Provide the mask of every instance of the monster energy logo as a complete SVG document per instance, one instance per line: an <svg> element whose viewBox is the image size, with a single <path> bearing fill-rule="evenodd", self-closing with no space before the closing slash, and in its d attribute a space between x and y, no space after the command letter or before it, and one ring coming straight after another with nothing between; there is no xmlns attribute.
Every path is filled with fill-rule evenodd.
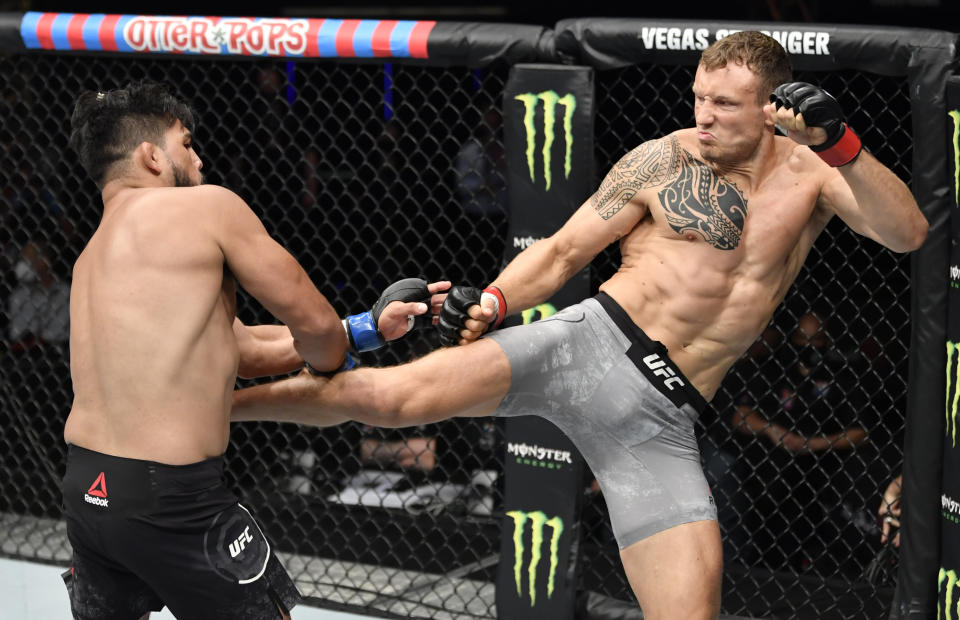
<svg viewBox="0 0 960 620"><path fill-rule="evenodd" d="M535 123L535 116L539 101L543 102L544 114L543 118L544 140L542 149L545 189L549 190L552 182L551 163L551 149L555 140L554 129L556 118L556 108L558 104L564 106L563 125L565 142L564 177L568 179L571 172L573 137L572 124L573 114L576 107L576 97L570 93L560 97L553 89L537 93L525 93L517 95L513 98L522 101L525 109L523 121L526 137L526 158L531 180L535 183L535 147L537 131Z"/></svg>
<svg viewBox="0 0 960 620"><path fill-rule="evenodd" d="M948 114L953 121L954 126L953 137L954 161L955 204L960 207L960 110L951 110Z"/></svg>
<svg viewBox="0 0 960 620"><path fill-rule="evenodd" d="M550 562L547 583L547 599L551 598L555 587L555 578L559 560L559 540L564 528L563 521L559 516L548 519L543 511L527 512L514 510L505 513L513 519L514 527L513 532L514 554L514 575L518 598L523 596L523 572L524 550L523 535L527 521L531 522L531 548L527 573L530 601L530 607L535 606L537 589L536 580L537 570L542 557L542 552L541 548L544 540L544 526L551 527L550 548Z"/></svg>
<svg viewBox="0 0 960 620"><path fill-rule="evenodd" d="M946 425L946 434L950 438L952 447L956 447L958 405L960 405L960 390L956 389L960 381L960 362L954 363L955 352L960 351L960 343L947 341L946 345L947 351L946 374L946 401L945 405Z"/></svg>
<svg viewBox="0 0 960 620"><path fill-rule="evenodd" d="M533 322L539 312L539 319L545 319L556 314L557 310L551 303L543 303L531 308L526 309L521 314L524 325Z"/></svg>
<svg viewBox="0 0 960 620"><path fill-rule="evenodd" d="M960 603L955 598L956 594L960 594L960 588L957 588L957 573L953 570L946 571L942 566L939 571L938 584L938 604L937 619L952 620L960 618ZM942 594L944 602L942 608L939 599Z"/></svg>

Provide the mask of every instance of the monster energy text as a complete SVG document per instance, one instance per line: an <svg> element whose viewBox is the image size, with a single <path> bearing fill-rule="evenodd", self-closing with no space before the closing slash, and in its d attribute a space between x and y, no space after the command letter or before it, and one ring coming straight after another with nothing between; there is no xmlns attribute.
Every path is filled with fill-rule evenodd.
<svg viewBox="0 0 960 620"><path fill-rule="evenodd" d="M561 469L561 463L572 464L571 452L567 451L545 448L535 445L508 442L507 453L516 457L519 464L530 465L542 467L548 469Z"/></svg>
<svg viewBox="0 0 960 620"><path fill-rule="evenodd" d="M544 139L542 149L545 189L549 190L552 183L551 160L551 149L555 139L556 109L558 104L564 107L563 126L565 142L564 178L568 178L571 172L573 137L572 124L573 114L576 107L576 98L572 93L561 96L552 89L538 93L523 93L513 97L524 104L524 116L523 121L526 137L526 157L531 180L535 182L535 148L537 133L535 121L536 111L539 102L543 101L543 123Z"/></svg>
<svg viewBox="0 0 960 620"><path fill-rule="evenodd" d="M542 555L542 547L544 540L544 526L551 527L549 570L547 581L547 599L551 598L555 588L555 578L559 560L558 553L560 537L564 530L563 520L559 517L548 518L543 511L528 512L515 510L505 513L513 519L514 567L514 576L518 597L523 597L523 565L525 549L523 535L527 521L531 522L531 535L529 564L527 570L530 606L535 606L537 587L536 579L537 571Z"/></svg>

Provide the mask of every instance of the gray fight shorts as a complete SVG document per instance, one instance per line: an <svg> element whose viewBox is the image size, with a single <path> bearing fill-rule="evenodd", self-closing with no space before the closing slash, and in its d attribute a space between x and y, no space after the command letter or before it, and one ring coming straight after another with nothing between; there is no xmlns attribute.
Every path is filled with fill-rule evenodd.
<svg viewBox="0 0 960 620"><path fill-rule="evenodd" d="M670 360L663 344L650 340L611 297L603 293L569 307L548 318L530 324L497 331L486 336L501 345L511 364L512 380L510 389L494 416L538 415L552 422L571 439L592 470L605 496L614 533L621 549L661 531L688 522L717 519L715 503L703 473L693 423L707 403Z"/></svg>

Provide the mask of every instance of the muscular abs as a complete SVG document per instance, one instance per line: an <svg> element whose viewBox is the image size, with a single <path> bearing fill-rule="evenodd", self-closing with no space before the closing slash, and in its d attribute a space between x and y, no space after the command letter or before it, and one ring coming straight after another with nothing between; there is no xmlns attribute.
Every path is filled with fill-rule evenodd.
<svg viewBox="0 0 960 620"><path fill-rule="evenodd" d="M735 182L719 174L683 147L675 135L643 144L621 160L608 175L592 199L592 208L606 221L630 208L643 215L621 238L622 264L617 273L600 288L615 298L650 337L665 343L671 357L709 400L726 371L764 327L800 263L786 258L797 250L799 237L810 214L792 204L774 204L768 195L758 198L762 211L750 212L752 231L747 228L748 198Z"/></svg>

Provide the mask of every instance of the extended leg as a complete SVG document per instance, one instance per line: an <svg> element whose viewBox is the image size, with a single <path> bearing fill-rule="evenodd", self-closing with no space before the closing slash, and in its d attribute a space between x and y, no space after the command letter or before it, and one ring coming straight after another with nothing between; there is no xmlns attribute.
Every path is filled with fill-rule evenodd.
<svg viewBox="0 0 960 620"><path fill-rule="evenodd" d="M336 374L332 378L316 377L303 373L292 378L240 390L234 394L232 421L259 420L283 421L320 426L334 425L350 419L381 427L403 427L433 422L456 416L473 416L488 415L494 411L510 387L510 365L501 347L491 340L485 339L469 345L440 349L410 363L387 368L362 368Z"/></svg>

